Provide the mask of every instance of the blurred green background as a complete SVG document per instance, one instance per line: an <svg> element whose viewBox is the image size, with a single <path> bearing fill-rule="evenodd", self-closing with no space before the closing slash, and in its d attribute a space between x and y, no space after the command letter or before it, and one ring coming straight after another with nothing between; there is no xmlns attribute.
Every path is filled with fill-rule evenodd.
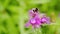
<svg viewBox="0 0 60 34"><path fill-rule="evenodd" d="M60 9L60 0L0 0L0 34L60 34L60 15L59 17ZM38 31L34 31L36 32L32 31L32 28L31 27L27 28L24 27L25 23L27 22L29 18L28 15L28 11L33 8L38 8L40 12L41 13L45 13L50 17L52 22L51 23L53 24L49 25L45 25L43 26L39 29L38 30ZM41 32L38 32L39 30Z"/></svg>

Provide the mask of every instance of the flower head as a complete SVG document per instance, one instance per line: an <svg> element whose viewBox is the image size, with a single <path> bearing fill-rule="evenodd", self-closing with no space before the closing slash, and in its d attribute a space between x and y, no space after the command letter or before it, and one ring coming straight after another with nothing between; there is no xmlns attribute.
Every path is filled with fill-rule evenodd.
<svg viewBox="0 0 60 34"><path fill-rule="evenodd" d="M46 14L45 16L44 14L42 18L39 17L39 13L37 8L33 8L35 9L31 9L29 12L30 19L29 20L25 26L28 27L31 25L32 25L32 28L39 28L41 24L42 25L44 23L45 23L49 24L50 22L50 20L47 16L46 18Z"/></svg>
<svg viewBox="0 0 60 34"><path fill-rule="evenodd" d="M36 28L40 27L41 23L40 22L39 13L38 15L38 10L39 9L35 8L29 11L30 17L32 17L29 21L28 23L32 25L33 28L38 27ZM26 24L27 26L29 25L27 24Z"/></svg>
<svg viewBox="0 0 60 34"><path fill-rule="evenodd" d="M42 17L41 19L41 23L51 24L50 23L50 18L48 17Z"/></svg>

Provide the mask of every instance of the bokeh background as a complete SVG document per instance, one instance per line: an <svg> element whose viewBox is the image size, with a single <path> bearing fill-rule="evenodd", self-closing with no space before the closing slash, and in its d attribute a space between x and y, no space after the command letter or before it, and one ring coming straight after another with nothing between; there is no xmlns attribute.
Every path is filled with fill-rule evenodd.
<svg viewBox="0 0 60 34"><path fill-rule="evenodd" d="M60 0L0 0L0 34L60 34ZM34 32L31 27L28 28L24 27L24 26L29 19L28 11L31 9L34 8L38 8L40 13L46 13L48 17L49 16L51 20L51 25L43 25L41 28L37 29L39 30ZM40 32L39 33L39 31L40 31Z"/></svg>

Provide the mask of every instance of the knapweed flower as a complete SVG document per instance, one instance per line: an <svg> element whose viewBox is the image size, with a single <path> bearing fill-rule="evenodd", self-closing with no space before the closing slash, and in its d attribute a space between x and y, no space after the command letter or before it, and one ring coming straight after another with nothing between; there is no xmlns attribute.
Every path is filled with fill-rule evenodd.
<svg viewBox="0 0 60 34"><path fill-rule="evenodd" d="M41 24L40 21L38 10L37 8L30 10L29 13L30 17L31 17L27 24L26 23L26 27L30 27L28 26L32 25L32 28L36 28L40 27Z"/></svg>
<svg viewBox="0 0 60 34"><path fill-rule="evenodd" d="M50 20L49 16L48 18L46 14L42 13L41 15L40 13L41 21L42 24L47 23L45 24L50 24Z"/></svg>
<svg viewBox="0 0 60 34"><path fill-rule="evenodd" d="M41 18L39 17L39 13L37 8L33 8L35 9L31 9L29 12L30 19L29 20L26 24L25 26L28 27L31 25L32 25L32 28L39 28L41 24L42 25L44 23L48 23L49 25L49 18L48 18L44 16Z"/></svg>
<svg viewBox="0 0 60 34"><path fill-rule="evenodd" d="M41 20L42 25L43 23L50 24L50 18L48 17L42 17Z"/></svg>

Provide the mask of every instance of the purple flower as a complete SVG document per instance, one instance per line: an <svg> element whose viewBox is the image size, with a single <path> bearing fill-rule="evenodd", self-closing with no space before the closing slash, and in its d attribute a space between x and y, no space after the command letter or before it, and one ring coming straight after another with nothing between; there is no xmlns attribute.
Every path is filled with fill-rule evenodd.
<svg viewBox="0 0 60 34"><path fill-rule="evenodd" d="M41 19L41 23L51 24L50 23L50 18L48 17L42 17Z"/></svg>
<svg viewBox="0 0 60 34"><path fill-rule="evenodd" d="M41 18L41 22L42 24L47 23L45 24L50 24L50 18L48 17L47 16L45 13L41 13L43 14L40 14Z"/></svg>
<svg viewBox="0 0 60 34"><path fill-rule="evenodd" d="M50 20L47 16L46 18L46 14L45 16L44 14L42 18L39 17L39 13L37 8L30 10L29 13L30 19L29 20L25 25L26 27L30 27L28 26L32 25L32 28L39 28L41 24L42 25L44 23L45 23L49 24L50 22Z"/></svg>
<svg viewBox="0 0 60 34"><path fill-rule="evenodd" d="M37 7L36 9L32 10L29 11L30 17L32 17L26 25L26 27L30 27L28 26L32 25L32 28L39 28L41 24L40 21L38 10Z"/></svg>

